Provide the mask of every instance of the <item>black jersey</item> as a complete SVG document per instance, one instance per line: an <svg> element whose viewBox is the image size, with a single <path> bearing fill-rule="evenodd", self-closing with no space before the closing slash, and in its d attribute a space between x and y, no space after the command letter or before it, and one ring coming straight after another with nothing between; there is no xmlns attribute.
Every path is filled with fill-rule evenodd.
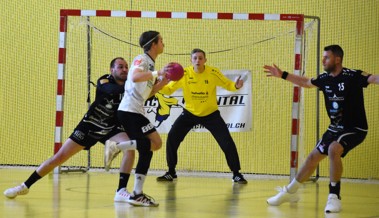
<svg viewBox="0 0 379 218"><path fill-rule="evenodd" d="M116 113L124 91L124 85L118 85L114 79L113 75L107 74L102 76L98 79L97 84L96 94L95 101L91 105L88 111L85 115L82 121L86 123L90 123L98 127L104 131L104 132L108 131L118 125Z"/></svg>
<svg viewBox="0 0 379 218"><path fill-rule="evenodd" d="M357 128L363 130L367 130L368 128L366 115L364 105L363 88L368 86L368 78L370 75L360 70L355 70L344 68L338 76L334 77L326 73L321 74L315 79L311 80L312 84L318 87L323 91L326 109L331 122L328 129L332 131L339 131L352 128Z"/></svg>

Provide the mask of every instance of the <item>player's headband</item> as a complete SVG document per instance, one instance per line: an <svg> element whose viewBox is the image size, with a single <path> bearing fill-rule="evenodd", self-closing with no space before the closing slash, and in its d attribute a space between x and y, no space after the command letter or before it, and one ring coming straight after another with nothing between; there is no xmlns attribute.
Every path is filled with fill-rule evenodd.
<svg viewBox="0 0 379 218"><path fill-rule="evenodd" d="M159 35L158 33L157 35L150 40L141 47L143 48L156 39Z"/></svg>

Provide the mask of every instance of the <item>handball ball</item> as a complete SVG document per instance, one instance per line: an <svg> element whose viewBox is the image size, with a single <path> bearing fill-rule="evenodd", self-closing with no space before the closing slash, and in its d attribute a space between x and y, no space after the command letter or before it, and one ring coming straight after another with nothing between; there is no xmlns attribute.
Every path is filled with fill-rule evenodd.
<svg viewBox="0 0 379 218"><path fill-rule="evenodd" d="M173 81L177 81L181 79L182 78L184 74L184 70L182 66L179 63L173 62L170 65L170 69L166 74L166 78Z"/></svg>

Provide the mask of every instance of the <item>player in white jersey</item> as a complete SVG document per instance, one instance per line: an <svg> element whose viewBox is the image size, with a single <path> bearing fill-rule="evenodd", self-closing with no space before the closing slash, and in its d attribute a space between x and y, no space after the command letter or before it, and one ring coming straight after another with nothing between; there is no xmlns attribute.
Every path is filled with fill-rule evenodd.
<svg viewBox="0 0 379 218"><path fill-rule="evenodd" d="M106 158L111 161L118 150L126 150L135 149L139 151L139 157L135 172L135 181L133 193L123 198L115 198L115 201L127 202L133 205L140 206L158 206L154 199L148 196L143 193L143 186L150 164L152 158L153 152L161 148L162 144L162 139L151 122L145 117L143 105L148 98L152 96L169 82L164 76L171 65L167 65L159 71L155 71L155 61L159 54L163 52L164 46L162 36L157 31L147 31L142 34L139 41L140 45L144 50L144 54L139 55L134 59L129 72L128 78L130 81L125 83L125 92L118 109L118 118L131 140L120 143L108 143L106 147Z"/></svg>
<svg viewBox="0 0 379 218"><path fill-rule="evenodd" d="M155 83L157 77L153 75L155 73L154 69L155 67L155 63L153 59L150 55L146 53L137 56L133 61L130 72L136 71L135 75L131 74L127 78L132 80L137 75L138 78L134 82L126 83L125 88L124 99L128 99L122 101L119 107L119 110L123 111L136 112L134 113L144 114L144 110L143 106L145 101L151 96L151 92ZM145 73L143 72L147 72L151 75L146 75L151 78L147 78Z"/></svg>

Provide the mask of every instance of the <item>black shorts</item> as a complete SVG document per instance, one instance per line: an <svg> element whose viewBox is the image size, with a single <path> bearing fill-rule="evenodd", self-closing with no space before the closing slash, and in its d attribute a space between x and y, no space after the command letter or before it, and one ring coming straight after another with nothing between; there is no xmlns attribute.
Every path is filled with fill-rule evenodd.
<svg viewBox="0 0 379 218"><path fill-rule="evenodd" d="M149 134L156 131L155 127L154 126L144 115L137 113L128 112L122 111L118 111L117 116L118 114L118 119L128 135L130 139L137 139L144 138Z"/></svg>
<svg viewBox="0 0 379 218"><path fill-rule="evenodd" d="M77 125L72 134L68 137L80 145L84 146L86 151L87 150L88 150L98 142L105 143L105 141L117 134L123 132L125 132L121 126L122 125L116 125L112 128L106 129L99 127L87 122L82 121Z"/></svg>
<svg viewBox="0 0 379 218"><path fill-rule="evenodd" d="M342 157L346 156L347 153L354 148L364 141L365 138L367 134L367 131L362 131L357 129L354 129L350 130L346 130L339 132L333 132L329 130L328 130L323 134L322 139L318 142L316 148L317 146L318 151L322 154L328 155L328 149L330 144L334 141L336 141L342 145L344 149L343 154L340 156Z"/></svg>

